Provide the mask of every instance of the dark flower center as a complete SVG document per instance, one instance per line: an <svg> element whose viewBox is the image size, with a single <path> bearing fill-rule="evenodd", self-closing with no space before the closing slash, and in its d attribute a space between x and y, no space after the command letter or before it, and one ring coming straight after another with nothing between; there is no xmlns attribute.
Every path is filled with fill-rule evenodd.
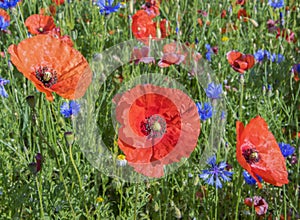
<svg viewBox="0 0 300 220"><path fill-rule="evenodd" d="M36 75L36 78L44 84L44 86L48 88L55 84L57 81L57 75L56 71L50 68L46 67L40 67L35 71Z"/></svg>
<svg viewBox="0 0 300 220"><path fill-rule="evenodd" d="M39 33L43 33L44 31L43 27L39 27L38 30Z"/></svg>
<svg viewBox="0 0 300 220"><path fill-rule="evenodd" d="M247 162L247 163L251 164L259 162L260 158L258 151L255 151L257 150L253 148L250 148L243 150L242 154Z"/></svg>
<svg viewBox="0 0 300 220"><path fill-rule="evenodd" d="M146 2L145 5L147 8L151 8L152 4L150 2Z"/></svg>
<svg viewBox="0 0 300 220"><path fill-rule="evenodd" d="M140 127L142 133L150 138L154 138L161 137L166 131L166 123L164 119L159 115L153 115L150 117L145 118L145 120L141 122Z"/></svg>

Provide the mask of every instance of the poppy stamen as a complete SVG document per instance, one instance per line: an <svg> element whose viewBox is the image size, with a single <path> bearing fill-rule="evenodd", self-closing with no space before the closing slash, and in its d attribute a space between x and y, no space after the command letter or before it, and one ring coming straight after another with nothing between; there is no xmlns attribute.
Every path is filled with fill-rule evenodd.
<svg viewBox="0 0 300 220"><path fill-rule="evenodd" d="M247 149L243 149L243 150L242 154L247 162L247 163L251 164L259 162L260 158L258 151L254 148L249 148Z"/></svg>
<svg viewBox="0 0 300 220"><path fill-rule="evenodd" d="M57 81L57 75L56 71L47 67L39 67L39 69L37 69L35 73L36 73L36 78L44 84L44 86L48 88L55 84Z"/></svg>
<svg viewBox="0 0 300 220"><path fill-rule="evenodd" d="M164 119L159 115L153 115L150 117L145 118L145 120L141 122L140 128L142 133L150 138L154 138L161 137L166 131L166 123Z"/></svg>
<svg viewBox="0 0 300 220"><path fill-rule="evenodd" d="M39 27L38 30L39 33L43 33L44 31L43 27Z"/></svg>

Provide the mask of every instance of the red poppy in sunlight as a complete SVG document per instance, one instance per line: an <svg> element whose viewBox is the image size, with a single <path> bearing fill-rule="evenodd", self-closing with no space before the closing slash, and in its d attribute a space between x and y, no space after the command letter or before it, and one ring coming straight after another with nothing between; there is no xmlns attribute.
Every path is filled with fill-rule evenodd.
<svg viewBox="0 0 300 220"><path fill-rule="evenodd" d="M262 197L258 196L254 196L252 200L252 198L247 198L244 200L244 204L250 207L254 206L254 208L256 212L257 215L261 216L267 213L268 208L268 204Z"/></svg>
<svg viewBox="0 0 300 220"><path fill-rule="evenodd" d="M236 0L236 4L240 5L244 5L245 4L245 0Z"/></svg>
<svg viewBox="0 0 300 220"><path fill-rule="evenodd" d="M126 156L129 165L133 167L138 172L149 177L162 177L164 174L164 165L170 164L175 162L179 162L183 157L188 158L196 146L200 130L200 121L195 103L184 93L181 90L161 87L149 84L138 85L122 94L115 96L114 101L116 105L116 118L120 125L118 132L118 143L120 148Z"/></svg>
<svg viewBox="0 0 300 220"><path fill-rule="evenodd" d="M186 54L183 54L183 49L181 45L176 43L177 42L172 42L172 43L164 45L163 49L163 53L164 53L161 59L158 63L158 66L161 67L167 67L173 64L177 64L177 65L184 61Z"/></svg>
<svg viewBox="0 0 300 220"><path fill-rule="evenodd" d="M64 1L66 0L52 0L52 2L59 6L60 5L64 4Z"/></svg>
<svg viewBox="0 0 300 220"><path fill-rule="evenodd" d="M138 10L132 17L132 31L135 38L141 41L146 44L148 44L148 39L151 35L152 39L156 37L156 23L152 21L152 18L148 15L146 11L142 10Z"/></svg>
<svg viewBox="0 0 300 220"><path fill-rule="evenodd" d="M0 15L4 20L5 21L7 22L10 21L10 17L8 13L4 10L0 8Z"/></svg>
<svg viewBox="0 0 300 220"><path fill-rule="evenodd" d="M255 63L255 59L253 55L247 54L246 55L241 53L237 51L231 51L227 53L227 59L232 68L236 71L242 74L247 70L253 67Z"/></svg>
<svg viewBox="0 0 300 220"><path fill-rule="evenodd" d="M33 83L38 90L46 94L46 98L52 102L54 98L51 92L54 92L66 99L76 99L83 96L92 79L92 73L86 59L76 50L60 40L50 35L38 35L31 38L25 39L17 45L11 45L8 49L8 51L11 56L11 61L23 75Z"/></svg>
<svg viewBox="0 0 300 220"><path fill-rule="evenodd" d="M35 14L28 17L25 22L25 25L30 33L34 35L39 34L46 34L56 27L53 19L51 16L36 14Z"/></svg>
<svg viewBox="0 0 300 220"><path fill-rule="evenodd" d="M135 62L135 64L138 64L139 62L148 63L155 63L155 61L154 57L149 57L149 47L145 46L141 47L143 48L134 47L130 60Z"/></svg>
<svg viewBox="0 0 300 220"><path fill-rule="evenodd" d="M281 186L288 183L288 174L286 168L285 160L277 143L272 133L268 130L268 126L264 119L259 116L256 117L249 122L249 124L244 128L243 122L237 121L236 125L237 139L236 156L238 161L243 168L255 179L258 184L259 188L263 188L261 184L257 177L258 175L266 182L276 186Z"/></svg>
<svg viewBox="0 0 300 220"><path fill-rule="evenodd" d="M278 39L280 37L285 38L285 40L289 43L294 42L292 43L296 43L295 33L292 31L288 29L284 29L280 30L278 27L277 32L276 39Z"/></svg>
<svg viewBox="0 0 300 220"><path fill-rule="evenodd" d="M141 8L145 10L150 17L153 18L159 15L160 14L159 10L160 2L156 0L146 0L146 2Z"/></svg>

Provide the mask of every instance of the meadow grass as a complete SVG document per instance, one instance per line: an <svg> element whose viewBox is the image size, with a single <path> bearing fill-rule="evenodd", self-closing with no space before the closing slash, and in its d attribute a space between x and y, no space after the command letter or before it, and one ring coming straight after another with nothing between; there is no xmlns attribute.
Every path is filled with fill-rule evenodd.
<svg viewBox="0 0 300 220"><path fill-rule="evenodd" d="M60 113L60 106L66 100L56 95L54 102L47 101L44 94L37 91L34 87L10 62L8 52L0 61L0 76L11 81L5 87L9 98L0 98L1 111L0 138L0 219L243 219L257 219L255 209L247 207L244 203L245 197L262 196L269 205L267 214L259 219L277 219L281 216L286 219L298 219L300 214L299 189L299 137L294 137L294 132L299 132L300 86L293 78L291 71L293 65L300 62L299 48L300 26L299 1L286 0L285 5L291 7L288 12L281 8L285 21L284 26L294 31L297 39L295 43L289 43L283 38L276 39L276 34L268 33L266 21L279 19L279 9L275 10L262 0L247 1L245 8L258 25L237 18L238 5L232 7L235 1L226 0L212 1L187 0L179 1L165 0L160 5L160 17L170 21L171 33L168 38L193 44L194 50L201 53L205 59L205 44L218 47L218 54L212 55L212 60L209 64L215 76L223 86L226 109L226 125L218 147L218 162L225 161L232 166L233 175L232 181L224 183L221 190L207 184L197 176L207 166L200 156L204 146L209 144L208 139L212 124L211 120L201 122L201 132L197 146L188 160L175 172L161 179L136 183L130 183L108 176L90 164L83 153L76 137L74 143L66 143L64 132L74 131L72 119L63 117ZM134 38L131 29L131 16L143 5L143 1L127 1L125 7L116 12L106 16L99 14L99 8L88 0L76 0L56 7L55 21L64 34L68 34L74 42L74 47L81 52L88 61L92 62L96 55L113 46ZM277 141L288 143L296 148L297 164L291 163L291 158L286 159L290 183L279 188L266 183L262 189L245 184L242 174L242 169L236 160L236 120L246 123L257 115L263 116ZM116 144L117 136L111 120L111 100L124 83L144 73L158 73L165 74L175 79L185 87L195 102L207 101L204 90L200 91L195 80L190 78L185 70L179 66L172 66L162 69L155 65L126 63L111 74L100 89L97 103L99 110L98 122L103 141L117 155L121 153ZM16 7L8 10L11 17L10 34L0 33L0 51L6 51L9 45L18 43L29 36L23 20L53 3L49 0L24 0ZM272 53L283 54L286 59L281 63L266 61L258 63L242 76L230 67L225 55L233 49L247 54L253 54L259 49L266 49ZM42 169L36 175L30 171L29 164L35 161L36 153L41 153L43 157ZM221 28L234 22L238 29L222 34ZM33 95L35 100L34 109L29 105L25 97ZM220 15L223 8L227 11L227 16L222 20ZM206 11L208 16L203 16L198 10ZM203 26L199 25L197 18L202 18ZM121 74L123 82L118 79Z"/></svg>

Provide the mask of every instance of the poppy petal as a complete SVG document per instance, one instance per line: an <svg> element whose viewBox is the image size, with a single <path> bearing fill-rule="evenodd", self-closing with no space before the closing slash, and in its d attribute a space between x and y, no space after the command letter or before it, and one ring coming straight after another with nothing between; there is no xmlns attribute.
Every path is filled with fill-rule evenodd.
<svg viewBox="0 0 300 220"><path fill-rule="evenodd" d="M237 51L231 51L227 53L227 59L230 65L233 65L235 60L236 60L242 56L243 54Z"/></svg>
<svg viewBox="0 0 300 220"><path fill-rule="evenodd" d="M268 126L264 119L259 116L255 117L257 118L252 119L246 127L242 130L240 127L240 122L237 123L237 148L236 152L238 161L244 169L246 169L251 175L258 183L260 188L261 187L257 178L256 175L260 176L264 181L277 186L281 186L288 183L288 174L286 169L285 160L281 153L280 149L273 134L268 130ZM243 154L244 149L249 149L255 152L256 157L254 162L247 162Z"/></svg>

